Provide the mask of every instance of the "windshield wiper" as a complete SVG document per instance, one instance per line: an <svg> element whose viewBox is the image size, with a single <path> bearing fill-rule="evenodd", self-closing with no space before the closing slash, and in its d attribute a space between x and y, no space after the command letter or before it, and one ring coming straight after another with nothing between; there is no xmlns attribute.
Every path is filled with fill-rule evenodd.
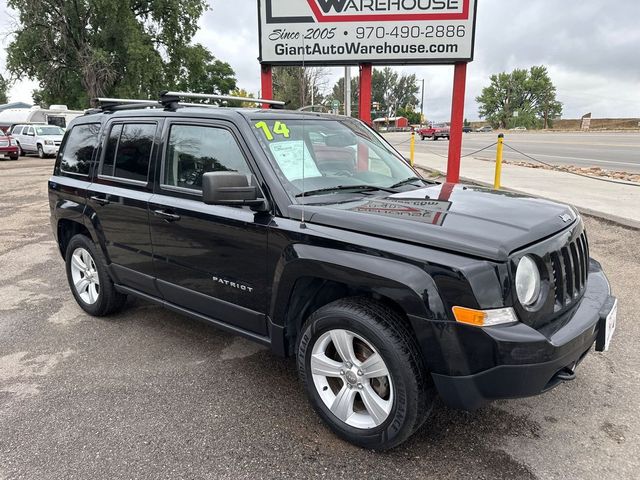
<svg viewBox="0 0 640 480"><path fill-rule="evenodd" d="M379 187L368 185L342 185L338 186L319 189L301 193L296 195L296 199L305 196L311 196L324 193L336 192L349 190L353 190L357 192L379 191L383 191L391 193L398 193L397 191L391 188Z"/></svg>
<svg viewBox="0 0 640 480"><path fill-rule="evenodd" d="M427 183L427 181L422 178L418 177L410 177L395 184L390 187L389 188L393 189L401 187L412 183L418 181L425 183Z"/></svg>

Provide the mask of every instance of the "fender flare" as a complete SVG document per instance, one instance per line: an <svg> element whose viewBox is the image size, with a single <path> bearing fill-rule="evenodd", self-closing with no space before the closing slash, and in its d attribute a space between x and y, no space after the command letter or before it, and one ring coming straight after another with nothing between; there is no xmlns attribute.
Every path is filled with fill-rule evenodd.
<svg viewBox="0 0 640 480"><path fill-rule="evenodd" d="M402 307L405 313L410 317L441 319L446 318L445 308L433 278L426 271L415 265L384 257L302 244L293 244L285 249L274 271L270 316L273 323L282 327L286 325L290 297L298 280L302 278L317 278L343 283L347 285L366 289L392 300Z"/></svg>

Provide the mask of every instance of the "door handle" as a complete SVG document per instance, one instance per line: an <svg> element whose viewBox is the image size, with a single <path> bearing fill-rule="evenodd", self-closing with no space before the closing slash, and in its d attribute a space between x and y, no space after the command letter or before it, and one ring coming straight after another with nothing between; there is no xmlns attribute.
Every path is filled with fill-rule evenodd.
<svg viewBox="0 0 640 480"><path fill-rule="evenodd" d="M160 209L158 210L154 210L153 212L155 216L162 217L165 221L170 222L179 221L181 218L181 216L176 214L165 211L165 210Z"/></svg>
<svg viewBox="0 0 640 480"><path fill-rule="evenodd" d="M103 206L111 203L108 199L104 197L92 196L91 195L90 199Z"/></svg>

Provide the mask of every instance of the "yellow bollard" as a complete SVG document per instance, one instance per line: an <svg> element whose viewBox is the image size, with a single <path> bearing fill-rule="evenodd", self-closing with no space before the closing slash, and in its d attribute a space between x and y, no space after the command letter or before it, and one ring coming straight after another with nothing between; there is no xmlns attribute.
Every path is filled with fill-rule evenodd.
<svg viewBox="0 0 640 480"><path fill-rule="evenodd" d="M412 168L414 166L415 150L415 132L413 131L411 132L410 149L410 164Z"/></svg>
<svg viewBox="0 0 640 480"><path fill-rule="evenodd" d="M494 185L494 189L499 190L501 187L501 174L503 158L504 138L504 134L499 134L498 139L497 145L496 160L495 174Z"/></svg>

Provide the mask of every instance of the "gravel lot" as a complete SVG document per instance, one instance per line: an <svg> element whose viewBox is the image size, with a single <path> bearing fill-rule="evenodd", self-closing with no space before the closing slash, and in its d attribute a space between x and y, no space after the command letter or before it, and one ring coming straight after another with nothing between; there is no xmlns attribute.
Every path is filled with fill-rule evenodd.
<svg viewBox="0 0 640 480"><path fill-rule="evenodd" d="M54 161L29 158L0 164L0 479L239 478L425 478L517 478L570 479L637 478L640 467L640 295L640 232L591 219L587 220L593 256L602 262L620 299L619 322L611 353L589 355L579 369L577 379L537 398L499 402L472 414L437 406L429 422L406 444L384 455L362 450L338 440L315 416L298 385L293 361L276 357L257 345L134 299L122 314L108 319L91 319L77 307L68 289L63 266L50 232L46 182Z"/></svg>

